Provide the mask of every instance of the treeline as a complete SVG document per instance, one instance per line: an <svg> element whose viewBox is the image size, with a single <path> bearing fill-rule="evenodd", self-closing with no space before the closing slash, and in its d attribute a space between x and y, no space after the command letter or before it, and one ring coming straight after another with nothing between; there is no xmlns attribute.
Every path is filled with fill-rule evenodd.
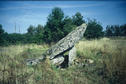
<svg viewBox="0 0 126 84"><path fill-rule="evenodd" d="M27 28L27 33L24 34L16 33L9 34L3 30L2 25L0 25L0 46L4 45L17 44L22 43L20 44L35 43L40 44L44 43L48 43L49 44L53 42L55 42L54 43L58 41L64 37L78 26L79 26L83 23L84 23L88 24L87 29L84 35L87 39L98 38L100 38L104 36L126 36L126 24L121 26L115 25L107 26L105 31L103 31L103 28L100 23L95 20L89 20L86 22L81 14L82 13L77 12L74 16L70 17L68 16L64 16L64 14L61 8L55 7L57 8L53 8L52 11L47 18L47 22L45 26L43 26L39 24L37 27L30 25L28 29Z"/></svg>
<svg viewBox="0 0 126 84"><path fill-rule="evenodd" d="M126 36L126 24L122 25L109 25L106 27L105 36L109 37L114 36Z"/></svg>

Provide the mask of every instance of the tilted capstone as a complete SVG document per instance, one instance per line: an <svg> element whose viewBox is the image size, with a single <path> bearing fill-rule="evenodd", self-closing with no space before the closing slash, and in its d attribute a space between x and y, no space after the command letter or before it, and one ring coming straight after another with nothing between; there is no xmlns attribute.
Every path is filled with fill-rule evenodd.
<svg viewBox="0 0 126 84"><path fill-rule="evenodd" d="M52 59L58 55L63 53L71 49L75 44L76 43L82 38L87 26L86 24L82 24L82 25L77 27L76 29L71 32L65 37L58 42L47 51L47 53L50 57L50 59Z"/></svg>

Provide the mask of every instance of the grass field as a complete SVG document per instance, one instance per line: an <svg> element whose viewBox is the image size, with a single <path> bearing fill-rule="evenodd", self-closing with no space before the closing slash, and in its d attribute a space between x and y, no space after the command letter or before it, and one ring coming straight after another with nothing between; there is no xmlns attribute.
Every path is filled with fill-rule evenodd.
<svg viewBox="0 0 126 84"><path fill-rule="evenodd" d="M103 39L95 40L83 40L76 44L77 52L77 58L78 62L83 63L87 66L81 66L75 65L68 68L63 69L59 69L54 66L50 64L48 60L44 61L39 64L32 66L27 66L26 63L26 59L31 58L35 58L40 57L43 52L49 48L49 45L44 44L42 45L31 44L23 45L13 45L6 47L0 47L0 84L125 84L126 82L126 39L124 38L115 38L111 39L107 38L101 38ZM85 62L84 59L91 59L95 61L91 64Z"/></svg>

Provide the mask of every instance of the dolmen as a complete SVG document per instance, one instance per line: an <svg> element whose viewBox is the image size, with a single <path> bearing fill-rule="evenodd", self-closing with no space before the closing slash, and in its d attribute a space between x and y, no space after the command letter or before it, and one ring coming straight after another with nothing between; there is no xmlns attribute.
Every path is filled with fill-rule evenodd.
<svg viewBox="0 0 126 84"><path fill-rule="evenodd" d="M50 61L50 63L58 67L65 66L69 66L73 65L74 61L76 58L76 50L75 45L78 41L82 39L84 34L87 27L87 26L84 22L83 24L79 26L74 30L71 32L66 36L59 41L45 52L44 52L40 58L36 59L28 59L27 61L27 65L34 65L48 58ZM65 53L67 53L68 51L68 55L65 55Z"/></svg>

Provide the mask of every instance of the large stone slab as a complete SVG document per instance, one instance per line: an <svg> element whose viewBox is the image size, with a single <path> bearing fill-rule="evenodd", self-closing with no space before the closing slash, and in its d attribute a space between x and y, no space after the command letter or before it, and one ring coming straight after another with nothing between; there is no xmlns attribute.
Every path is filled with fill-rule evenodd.
<svg viewBox="0 0 126 84"><path fill-rule="evenodd" d="M57 55L62 54L67 51L71 49L75 44L76 43L82 38L87 26L86 24L81 24L83 25L79 26L65 37L58 42L53 46L46 52L50 57L50 59L52 59L57 56Z"/></svg>

